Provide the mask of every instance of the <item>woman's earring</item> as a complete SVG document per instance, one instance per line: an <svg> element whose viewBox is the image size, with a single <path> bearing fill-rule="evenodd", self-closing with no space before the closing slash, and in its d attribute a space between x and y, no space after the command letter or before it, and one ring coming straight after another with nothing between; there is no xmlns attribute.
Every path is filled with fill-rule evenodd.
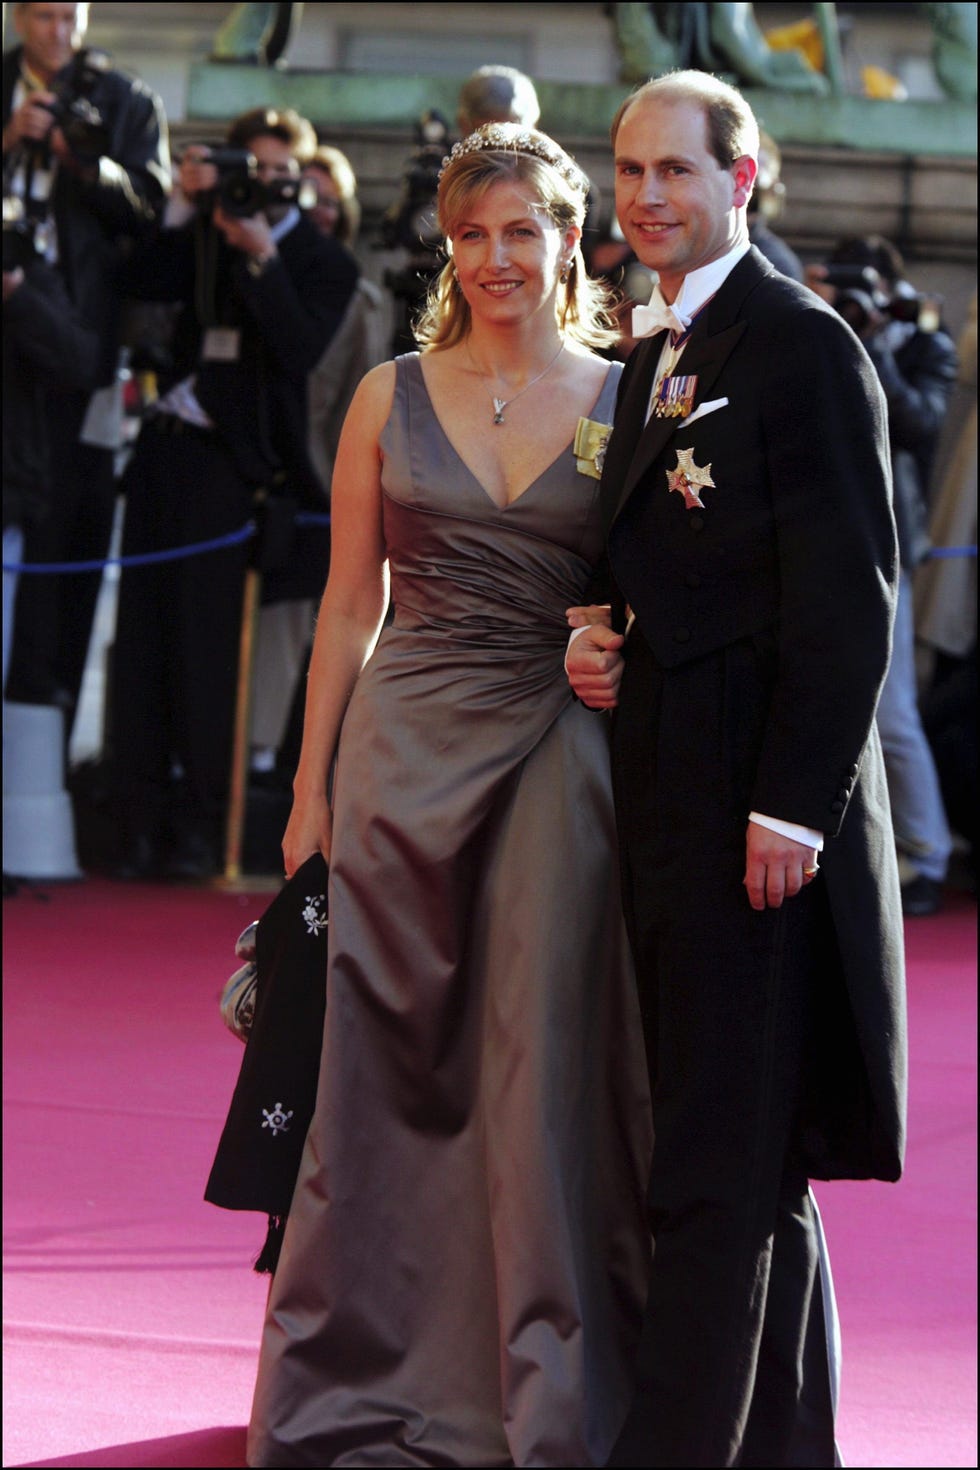
<svg viewBox="0 0 980 1470"><path fill-rule="evenodd" d="M569 262L565 261L562 263L559 275L559 280L562 285L566 285L569 279L570 267Z"/></svg>

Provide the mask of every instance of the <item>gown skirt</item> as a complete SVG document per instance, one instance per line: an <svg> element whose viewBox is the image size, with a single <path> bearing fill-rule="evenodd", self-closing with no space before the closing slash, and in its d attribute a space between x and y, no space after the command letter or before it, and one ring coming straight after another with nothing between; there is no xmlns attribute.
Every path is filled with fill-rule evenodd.
<svg viewBox="0 0 980 1470"><path fill-rule="evenodd" d="M603 1464L627 1411L651 1254L644 1199L652 1142L648 1085L636 996L620 907L606 720L573 700L563 670L567 607L581 601L602 545L595 478L579 472L570 446L509 507L497 508L454 450L431 406L417 354L397 360L394 408L382 436L384 524L396 613L358 681L343 724L335 778L326 1020L319 1091L268 1307L248 1442L250 1466L569 1466ZM612 366L591 417L610 423L619 369Z"/></svg>

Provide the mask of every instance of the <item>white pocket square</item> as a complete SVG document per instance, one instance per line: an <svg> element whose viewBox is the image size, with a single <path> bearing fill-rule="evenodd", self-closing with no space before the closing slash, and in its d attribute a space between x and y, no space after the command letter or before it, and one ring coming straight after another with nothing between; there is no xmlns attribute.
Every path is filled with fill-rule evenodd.
<svg viewBox="0 0 980 1470"><path fill-rule="evenodd" d="M678 427L687 427L697 420L716 410L728 405L729 401L727 397L716 399L702 404L689 415L682 420Z"/></svg>

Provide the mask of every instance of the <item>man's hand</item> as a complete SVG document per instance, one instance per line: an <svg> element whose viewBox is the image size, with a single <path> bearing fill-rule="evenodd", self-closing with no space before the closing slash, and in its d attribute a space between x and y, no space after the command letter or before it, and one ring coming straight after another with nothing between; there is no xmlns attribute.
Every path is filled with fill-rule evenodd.
<svg viewBox="0 0 980 1470"><path fill-rule="evenodd" d="M609 604L572 607L566 609L566 616L569 627L573 629L590 626L596 624L602 624L607 627L611 627L611 608Z"/></svg>
<svg viewBox="0 0 980 1470"><path fill-rule="evenodd" d="M610 709L616 707L623 668L622 648L625 641L623 635L614 632L602 622L583 622L577 626L587 627L587 631L579 634L570 645L566 654L565 665L571 687L582 702L594 709ZM592 611L588 608L569 611L587 612Z"/></svg>
<svg viewBox="0 0 980 1470"><path fill-rule="evenodd" d="M268 221L263 213L243 218L228 215L218 206L213 212L213 221L231 247L258 259L264 260L278 254Z"/></svg>
<svg viewBox="0 0 980 1470"><path fill-rule="evenodd" d="M187 199L194 200L198 194L207 193L215 189L218 183L218 171L208 160L210 150L200 145L192 145L185 152L181 160L178 177L179 187Z"/></svg>
<svg viewBox="0 0 980 1470"><path fill-rule="evenodd" d="M13 112L3 132L3 152L7 153L23 142L44 142L53 127L54 119L48 107L56 101L54 94L44 91L38 91L31 94L21 106Z"/></svg>
<svg viewBox="0 0 980 1470"><path fill-rule="evenodd" d="M25 278L23 269L19 267L12 271L3 271L3 287L2 299L5 304L15 293L23 283Z"/></svg>
<svg viewBox="0 0 980 1470"><path fill-rule="evenodd" d="M751 906L758 911L781 906L784 899L796 896L804 886L816 876L818 865L818 853L816 849L779 834L751 820L747 825L746 844L746 871L743 881Z"/></svg>

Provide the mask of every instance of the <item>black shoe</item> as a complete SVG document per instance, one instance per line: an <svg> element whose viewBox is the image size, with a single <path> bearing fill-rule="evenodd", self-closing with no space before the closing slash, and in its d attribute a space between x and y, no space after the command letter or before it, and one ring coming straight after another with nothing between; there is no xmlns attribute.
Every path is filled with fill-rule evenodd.
<svg viewBox="0 0 980 1470"><path fill-rule="evenodd" d="M120 881L145 881L161 876L161 861L159 851L147 832L138 832L130 835L123 845L119 858L108 869L109 876Z"/></svg>
<svg viewBox="0 0 980 1470"><path fill-rule="evenodd" d="M220 870L215 843L199 830L189 829L177 834L172 851L164 866L163 873L166 878L177 880L199 880L216 876Z"/></svg>
<svg viewBox="0 0 980 1470"><path fill-rule="evenodd" d="M942 883L920 874L901 885L902 912L907 917L931 916L939 912L942 907Z"/></svg>

